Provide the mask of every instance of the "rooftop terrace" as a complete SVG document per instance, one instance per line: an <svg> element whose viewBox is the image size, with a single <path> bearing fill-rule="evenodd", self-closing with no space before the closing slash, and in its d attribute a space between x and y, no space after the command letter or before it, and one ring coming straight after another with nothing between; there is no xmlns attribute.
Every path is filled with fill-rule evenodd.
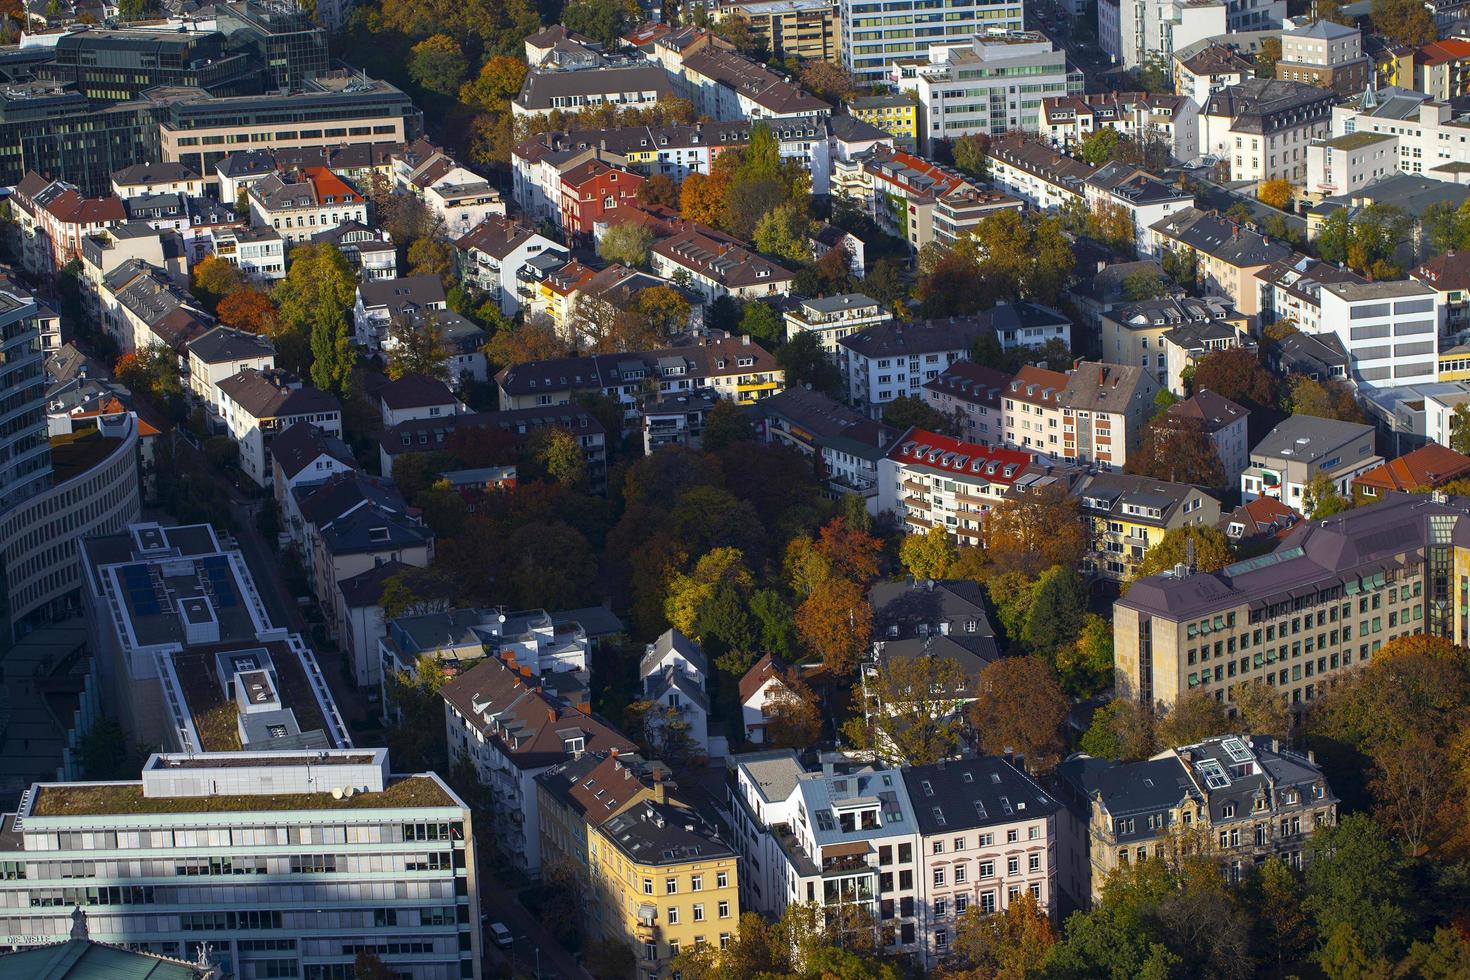
<svg viewBox="0 0 1470 980"><path fill-rule="evenodd" d="M29 816L54 817L225 812L265 812L303 810L403 809L458 806L457 802L445 792L436 780L426 775L401 777L380 792L358 793L340 799L329 793L262 795L165 797L144 797L142 783L64 784L38 786Z"/></svg>

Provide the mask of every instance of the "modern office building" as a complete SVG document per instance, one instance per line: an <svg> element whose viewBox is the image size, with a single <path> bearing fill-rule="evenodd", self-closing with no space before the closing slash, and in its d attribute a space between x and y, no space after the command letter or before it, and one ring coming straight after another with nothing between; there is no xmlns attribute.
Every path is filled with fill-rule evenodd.
<svg viewBox="0 0 1470 980"><path fill-rule="evenodd" d="M890 70L894 63L922 58L932 45L966 44L974 37L992 32L1021 31L1024 26L1023 4L1018 0L940 0L921 6L901 0L856 1L841 3L841 37L843 63L858 86L888 84Z"/></svg>
<svg viewBox="0 0 1470 980"><path fill-rule="evenodd" d="M888 79L904 91L914 92L919 104L919 145L927 150L934 140L948 140L973 133L998 136L1015 129L1039 133L1045 120L1042 110L1043 98L1082 93L1084 81L1081 71L1069 68L1066 51L1058 48L1040 32L984 32L960 42L931 42L924 57L904 59L893 66Z"/></svg>
<svg viewBox="0 0 1470 980"><path fill-rule="evenodd" d="M479 980L481 962L477 869L471 811L436 774L393 775L385 749L300 752L152 755L136 782L34 784L13 813L3 814L0 855L8 872L0 880L0 947L26 947L64 941L73 926L74 909L84 909L91 939L191 961L207 950L228 977L349 978L359 951L374 952L394 973L429 980Z"/></svg>
<svg viewBox="0 0 1470 980"><path fill-rule="evenodd" d="M314 656L300 636L273 622L240 552L222 543L211 525L168 527L139 522L118 533L88 538L81 543L89 637L118 719L132 740L188 753L345 749L353 743Z"/></svg>
<svg viewBox="0 0 1470 980"><path fill-rule="evenodd" d="M73 183L89 194L107 193L110 174L137 163L183 162L197 173L212 173L214 163L233 150L265 146L281 149L378 142L406 142L421 134L421 117L405 93L346 68L334 68L328 57L324 31L296 8L251 1L216 5L213 19L169 21L136 28L85 29L64 35L49 47L32 47L0 61L0 183L13 186L29 170Z"/></svg>
<svg viewBox="0 0 1470 980"><path fill-rule="evenodd" d="M1149 704L1171 705L1186 692L1200 688L1228 706L1234 700L1229 690L1238 682L1270 684L1295 706L1314 702L1343 673L1369 661L1382 644L1401 636L1424 633L1470 643L1470 617L1453 597L1470 582L1470 498L1430 494L1387 493L1381 501L1320 520L1299 523L1270 554L1232 564L1216 572L1159 575L1137 580L1113 608L1118 693Z"/></svg>
<svg viewBox="0 0 1470 980"><path fill-rule="evenodd" d="M1319 293L1322 329L1336 333L1352 357L1352 372L1355 380L1376 387L1435 382L1438 375L1438 340L1445 313L1433 288L1411 279L1407 281L1367 283L1340 282L1324 284Z"/></svg>
<svg viewBox="0 0 1470 980"><path fill-rule="evenodd" d="M40 624L67 617L78 610L81 577L76 544L84 535L116 531L140 513L137 421L126 412L98 417L94 427L52 440L48 438L46 385L41 336L42 322L52 314L15 280L0 276L0 362L6 366L0 377L0 395L7 417L0 440L0 602L0 651L7 650L14 639Z"/></svg>

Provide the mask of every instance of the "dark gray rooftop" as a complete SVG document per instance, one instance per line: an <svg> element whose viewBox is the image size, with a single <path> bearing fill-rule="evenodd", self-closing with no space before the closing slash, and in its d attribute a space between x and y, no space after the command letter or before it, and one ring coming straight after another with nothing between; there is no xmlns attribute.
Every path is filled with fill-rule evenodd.
<svg viewBox="0 0 1470 980"><path fill-rule="evenodd" d="M1031 778L1000 758L983 756L905 768L902 775L920 832L929 835L1049 817L1061 806Z"/></svg>

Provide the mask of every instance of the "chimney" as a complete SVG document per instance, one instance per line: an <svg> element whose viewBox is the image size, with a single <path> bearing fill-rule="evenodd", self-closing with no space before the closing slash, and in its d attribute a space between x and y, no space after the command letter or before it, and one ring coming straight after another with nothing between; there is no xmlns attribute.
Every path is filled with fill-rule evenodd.
<svg viewBox="0 0 1470 980"><path fill-rule="evenodd" d="M654 803L663 804L667 801L667 795L666 788L663 777L663 773L661 769L655 768L652 773L652 785L651 789Z"/></svg>
<svg viewBox="0 0 1470 980"><path fill-rule="evenodd" d="M612 759L617 759L619 755L619 749L615 746L610 749L609 754Z"/></svg>
<svg viewBox="0 0 1470 980"><path fill-rule="evenodd" d="M554 724L557 720L557 712L555 708L551 706L547 707L548 720Z"/></svg>

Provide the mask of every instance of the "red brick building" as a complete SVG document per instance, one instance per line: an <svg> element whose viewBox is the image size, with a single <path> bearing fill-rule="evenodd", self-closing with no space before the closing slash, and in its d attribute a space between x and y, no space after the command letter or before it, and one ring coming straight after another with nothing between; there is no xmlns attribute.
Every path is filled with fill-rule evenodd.
<svg viewBox="0 0 1470 980"><path fill-rule="evenodd" d="M562 218L562 227L568 238L579 237L587 241L591 239L595 223L604 220L615 221L618 209L629 207L636 203L637 188L644 182L644 177L636 173L614 167L600 160L591 159L562 174L560 207Z"/></svg>

